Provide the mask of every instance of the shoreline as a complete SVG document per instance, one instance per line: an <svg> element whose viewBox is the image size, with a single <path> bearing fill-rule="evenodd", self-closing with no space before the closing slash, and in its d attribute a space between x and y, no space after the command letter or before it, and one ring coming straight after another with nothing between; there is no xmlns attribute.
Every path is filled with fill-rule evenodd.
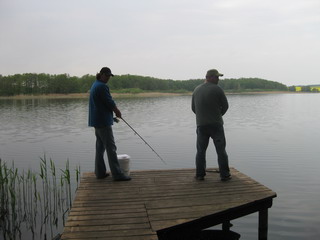
<svg viewBox="0 0 320 240"><path fill-rule="evenodd" d="M13 99L17 100L24 99L68 99L85 98L89 98L89 93L72 93L68 94L52 94L32 95L24 95L4 96L0 96L0 99ZM113 93L111 92L112 97L117 98L125 98L146 97L154 97L171 96L175 96L190 95L193 93L169 93L155 92L135 93Z"/></svg>
<svg viewBox="0 0 320 240"><path fill-rule="evenodd" d="M12 99L16 100L29 99L68 99L85 98L89 98L89 93L72 93L68 94L53 94L31 95L24 95L4 96L0 96L0 99ZM152 97L175 96L185 96L192 95L192 92L178 93L153 92L133 93L113 93L111 92L112 97L117 98L125 98L148 97ZM225 91L226 96L227 95L231 95L254 94L286 94L303 93L305 92L301 92L279 91L269 91L237 92L229 92Z"/></svg>

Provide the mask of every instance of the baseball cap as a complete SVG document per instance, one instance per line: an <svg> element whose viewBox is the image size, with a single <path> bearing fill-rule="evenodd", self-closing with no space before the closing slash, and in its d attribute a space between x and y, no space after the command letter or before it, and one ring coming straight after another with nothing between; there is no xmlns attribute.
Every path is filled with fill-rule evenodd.
<svg viewBox="0 0 320 240"><path fill-rule="evenodd" d="M104 67L100 70L100 74L105 74L113 77L114 76L111 71L110 68L106 67Z"/></svg>
<svg viewBox="0 0 320 240"><path fill-rule="evenodd" d="M206 76L206 77L210 77L214 76L219 77L217 76L222 76L224 75L220 73L215 69L210 69L212 70L208 70Z"/></svg>

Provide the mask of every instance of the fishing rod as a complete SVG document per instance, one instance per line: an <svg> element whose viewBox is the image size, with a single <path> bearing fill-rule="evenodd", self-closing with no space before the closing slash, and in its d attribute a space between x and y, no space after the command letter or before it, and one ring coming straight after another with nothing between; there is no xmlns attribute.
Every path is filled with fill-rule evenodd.
<svg viewBox="0 0 320 240"><path fill-rule="evenodd" d="M166 163L158 153L149 145L146 141L128 122L121 117L121 118L126 124L129 128L131 128L134 133L139 136L141 140L143 140L146 145L157 155L164 164L166 164Z"/></svg>

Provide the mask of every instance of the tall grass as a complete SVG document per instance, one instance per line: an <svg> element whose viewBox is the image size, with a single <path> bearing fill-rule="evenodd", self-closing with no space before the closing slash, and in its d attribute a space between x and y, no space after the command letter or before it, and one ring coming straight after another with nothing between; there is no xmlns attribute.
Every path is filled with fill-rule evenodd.
<svg viewBox="0 0 320 240"><path fill-rule="evenodd" d="M4 240L19 239L51 239L59 233L59 227L64 226L65 220L72 205L72 200L79 183L80 167L75 168L75 178L76 184L72 184L71 173L68 159L66 162L65 169L61 169L58 172L55 165L51 159L48 161L45 156L40 159L40 169L39 173L30 170L21 172L15 167L14 163L10 166L5 162L0 159L0 239L2 236ZM26 232L30 235L26 238Z"/></svg>

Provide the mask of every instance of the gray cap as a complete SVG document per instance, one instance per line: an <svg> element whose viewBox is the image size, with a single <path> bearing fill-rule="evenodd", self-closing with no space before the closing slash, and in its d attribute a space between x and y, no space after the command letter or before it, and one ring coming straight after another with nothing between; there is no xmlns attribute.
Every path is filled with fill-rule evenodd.
<svg viewBox="0 0 320 240"><path fill-rule="evenodd" d="M210 69L212 70L208 70L206 76L207 77L217 76L216 77L222 76L224 75L220 73L215 69Z"/></svg>

